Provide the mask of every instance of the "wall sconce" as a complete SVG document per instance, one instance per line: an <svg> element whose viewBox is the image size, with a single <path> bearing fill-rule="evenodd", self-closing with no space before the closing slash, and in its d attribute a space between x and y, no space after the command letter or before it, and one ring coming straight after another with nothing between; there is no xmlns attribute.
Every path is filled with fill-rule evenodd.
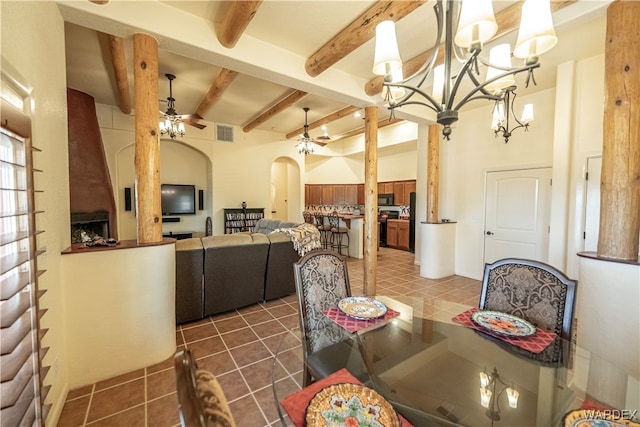
<svg viewBox="0 0 640 427"><path fill-rule="evenodd" d="M492 421L491 425L493 426L493 421L500 421L500 404L499 399L502 394L506 393L509 407L513 408L517 408L518 404L519 392L513 386L509 387L500 377L495 366L493 370L489 375L485 371L479 373L480 381L480 402L482 407L487 408L486 414ZM496 390L498 385L502 386L500 390Z"/></svg>

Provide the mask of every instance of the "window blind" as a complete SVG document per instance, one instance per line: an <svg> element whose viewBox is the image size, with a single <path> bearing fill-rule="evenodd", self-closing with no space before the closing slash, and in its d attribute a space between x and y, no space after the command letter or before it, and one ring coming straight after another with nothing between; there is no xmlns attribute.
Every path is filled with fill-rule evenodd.
<svg viewBox="0 0 640 427"><path fill-rule="evenodd" d="M43 426L48 410L43 404L48 388L41 385L48 368L42 367L41 359L47 350L41 348L40 342L47 330L40 330L39 323L44 311L39 309L38 300L43 293L38 291L37 280L42 271L37 269L37 259L41 251L37 251L37 237L35 200L34 171L41 172L33 168L33 149L30 138L30 121L24 113L2 99L1 106L2 125L0 131L0 244L0 426Z"/></svg>

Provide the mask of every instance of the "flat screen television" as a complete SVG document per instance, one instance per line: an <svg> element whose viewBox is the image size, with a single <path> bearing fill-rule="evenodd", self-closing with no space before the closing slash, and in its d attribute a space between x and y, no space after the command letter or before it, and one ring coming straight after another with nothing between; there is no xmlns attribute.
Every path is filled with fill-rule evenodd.
<svg viewBox="0 0 640 427"><path fill-rule="evenodd" d="M195 215L196 211L195 198L195 185L165 184L161 184L161 198L162 216L178 215Z"/></svg>

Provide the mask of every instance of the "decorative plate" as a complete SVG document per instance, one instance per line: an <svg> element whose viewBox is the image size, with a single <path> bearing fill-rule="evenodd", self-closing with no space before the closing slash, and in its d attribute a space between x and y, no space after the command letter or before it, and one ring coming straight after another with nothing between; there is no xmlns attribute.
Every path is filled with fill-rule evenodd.
<svg viewBox="0 0 640 427"><path fill-rule="evenodd" d="M348 297L341 300L338 304L339 309L349 316L358 319L366 320L378 318L385 315L387 311L385 304L371 297L359 296L357 297Z"/></svg>
<svg viewBox="0 0 640 427"><path fill-rule="evenodd" d="M615 418L614 413L618 411L620 417L623 413L623 411L607 410L582 409L572 411L565 415L563 422L564 427L639 427L640 424L633 421L633 420L621 418Z"/></svg>
<svg viewBox="0 0 640 427"><path fill-rule="evenodd" d="M535 334L536 328L532 323L513 315L496 311L485 311L481 310L472 313L471 318L474 323L483 328L494 333L512 337L527 337Z"/></svg>
<svg viewBox="0 0 640 427"><path fill-rule="evenodd" d="M306 416L306 425L315 427L330 426L361 427L400 427L400 422L397 414L389 402L374 390L358 384L345 383L332 385L324 388L314 396L307 407Z"/></svg>

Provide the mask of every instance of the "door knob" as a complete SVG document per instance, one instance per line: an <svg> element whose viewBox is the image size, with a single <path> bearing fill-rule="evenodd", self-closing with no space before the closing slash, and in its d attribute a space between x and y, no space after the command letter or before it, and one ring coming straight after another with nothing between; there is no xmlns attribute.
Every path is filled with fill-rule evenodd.
<svg viewBox="0 0 640 427"><path fill-rule="evenodd" d="M486 235L494 235L494 233L490 231L488 231L487 230Z"/></svg>

